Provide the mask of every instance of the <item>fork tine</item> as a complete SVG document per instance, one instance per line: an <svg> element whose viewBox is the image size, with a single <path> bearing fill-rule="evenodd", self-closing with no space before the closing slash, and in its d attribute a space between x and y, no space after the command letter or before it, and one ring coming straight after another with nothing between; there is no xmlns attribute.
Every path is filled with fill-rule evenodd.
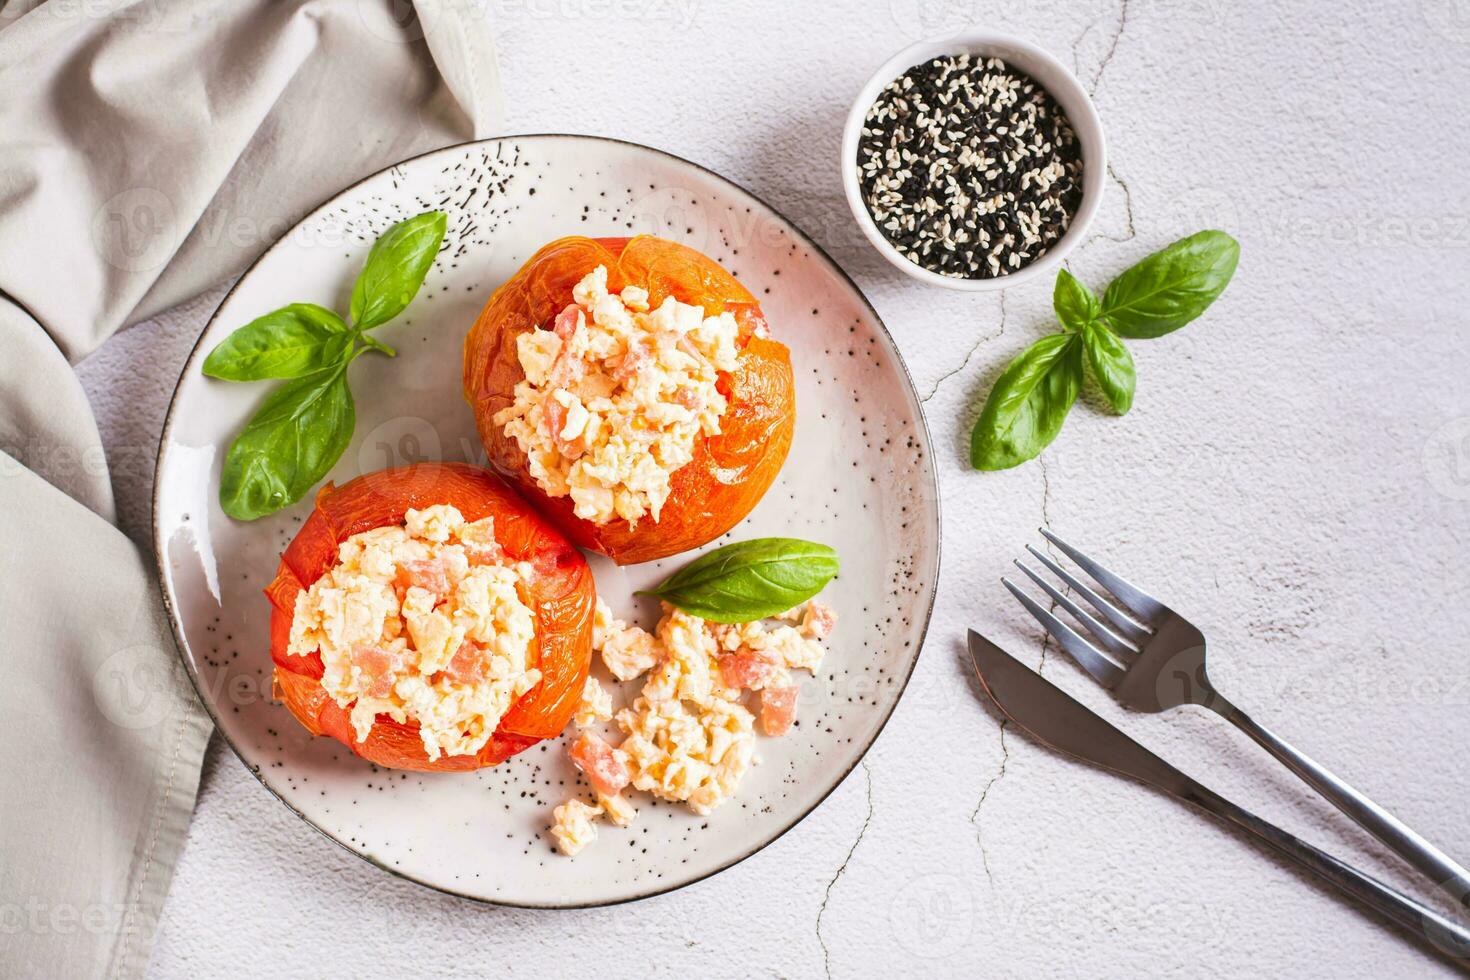
<svg viewBox="0 0 1470 980"><path fill-rule="evenodd" d="M1014 564L1089 631L1097 642L1126 666L1132 663L1139 651L1119 637L1094 617L1053 586L1037 572L1019 560L1015 560Z"/></svg>
<svg viewBox="0 0 1470 980"><path fill-rule="evenodd" d="M1088 601L1101 614L1128 640L1141 649L1151 634L1150 630L1134 621L1131 617L1067 571L1047 555L1028 544L1025 549Z"/></svg>
<svg viewBox="0 0 1470 980"><path fill-rule="evenodd" d="M1064 552L1078 565L1117 598L1130 612L1146 621L1157 618L1166 612L1165 607L1155 599L1117 575L1107 570L1044 528L1040 528L1040 533Z"/></svg>
<svg viewBox="0 0 1470 980"><path fill-rule="evenodd" d="M1108 688L1114 687L1124 676L1124 670L1036 602L1007 578L1003 577L1002 583L1058 642L1061 647L1088 673L1098 682Z"/></svg>

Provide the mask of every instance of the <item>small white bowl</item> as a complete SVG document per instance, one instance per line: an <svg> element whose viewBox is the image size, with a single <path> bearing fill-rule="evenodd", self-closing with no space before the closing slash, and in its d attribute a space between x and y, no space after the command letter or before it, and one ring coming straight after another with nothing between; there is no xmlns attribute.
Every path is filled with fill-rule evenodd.
<svg viewBox="0 0 1470 980"><path fill-rule="evenodd" d="M886 259L911 277L933 285L968 291L990 291L1018 285L1052 272L1084 237L1098 210L1105 186L1106 150L1101 120L1088 94L1073 73L1049 53L1028 42L1012 36L978 31L965 31L919 42L906 48L884 63L865 84L849 112L841 145L842 180L848 204L863 233ZM930 271L903 256L885 237L873 219L862 197L856 160L863 121L883 88L910 68L939 56L966 54L999 58L1041 83L1065 113L1081 145L1083 161L1082 200L1065 234L1041 257L1018 270L990 279L955 278Z"/></svg>

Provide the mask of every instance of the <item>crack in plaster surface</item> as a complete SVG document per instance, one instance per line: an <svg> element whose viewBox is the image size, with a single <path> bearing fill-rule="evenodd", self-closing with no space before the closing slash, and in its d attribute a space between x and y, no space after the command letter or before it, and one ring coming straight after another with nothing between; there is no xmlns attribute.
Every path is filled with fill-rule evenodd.
<svg viewBox="0 0 1470 980"><path fill-rule="evenodd" d="M857 848L864 838L870 825L874 810L872 787L872 776L869 764L866 759L860 764L865 776L867 811L858 833L839 867L827 884L815 923L815 931L822 950L824 971L829 980L832 976L830 962L830 951L822 934L822 921L827 909L833 889L837 882L844 874Z"/></svg>
<svg viewBox="0 0 1470 980"><path fill-rule="evenodd" d="M983 867L988 881L994 883L987 849L984 842L983 824L980 820L981 811L992 789L1006 775L1009 759L1009 751L1006 734L1009 718L1003 718L999 723L999 738L1002 755L1000 763L996 771L983 787L974 809L971 814L970 821L975 828L976 841L981 853Z"/></svg>
<svg viewBox="0 0 1470 980"><path fill-rule="evenodd" d="M968 367L975 354L985 345L1004 336L1006 329L1006 308L1004 292L999 297L1000 308L999 327L995 332L982 336L973 344L960 365L940 376L935 382L928 393L921 397L921 403L926 403L932 399L943 385L952 378L961 373Z"/></svg>

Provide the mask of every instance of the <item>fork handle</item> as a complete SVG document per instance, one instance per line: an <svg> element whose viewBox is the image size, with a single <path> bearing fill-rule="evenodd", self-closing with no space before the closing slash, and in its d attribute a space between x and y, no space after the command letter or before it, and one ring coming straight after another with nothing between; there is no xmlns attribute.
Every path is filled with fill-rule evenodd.
<svg viewBox="0 0 1470 980"><path fill-rule="evenodd" d="M1358 901L1427 941L1462 972L1470 972L1470 930L1409 898L1383 883L1242 808L1188 778L1179 795L1183 799L1245 830L1280 854L1317 875Z"/></svg>
<svg viewBox="0 0 1470 980"><path fill-rule="evenodd" d="M1316 791L1434 882L1464 908L1470 908L1470 872L1393 815L1300 751L1252 719L1243 711L1221 698L1215 709L1264 748Z"/></svg>

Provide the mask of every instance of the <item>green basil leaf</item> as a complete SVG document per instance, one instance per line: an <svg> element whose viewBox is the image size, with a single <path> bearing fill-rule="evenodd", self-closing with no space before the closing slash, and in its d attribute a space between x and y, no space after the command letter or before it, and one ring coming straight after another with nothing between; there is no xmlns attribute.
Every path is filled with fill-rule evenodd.
<svg viewBox="0 0 1470 980"><path fill-rule="evenodd" d="M353 288L350 304L350 317L359 330L371 329L395 317L405 309L419 290L439 249L446 230L447 216L444 212L430 211L393 225L375 242Z"/></svg>
<svg viewBox="0 0 1470 980"><path fill-rule="evenodd" d="M1065 269L1060 269L1056 278L1053 299L1054 309L1061 324L1068 330L1074 331L1081 330L1084 325L1096 319L1100 310L1100 303L1095 293Z"/></svg>
<svg viewBox="0 0 1470 980"><path fill-rule="evenodd" d="M653 594L688 614L719 623L744 623L773 616L797 606L819 593L839 570L838 554L828 546L797 539L763 538L733 543L706 553L653 588L638 594Z"/></svg>
<svg viewBox="0 0 1470 980"><path fill-rule="evenodd" d="M351 335L346 323L332 311L313 304L292 304L258 318L235 330L208 355L201 369L205 375L230 381L250 381L274 378L294 378L317 372L342 360L351 347Z"/></svg>
<svg viewBox="0 0 1470 980"><path fill-rule="evenodd" d="M1136 383L1134 363L1130 353L1119 337L1101 322L1087 324L1082 333L1087 357L1092 373L1110 406L1119 415L1127 414L1132 405Z"/></svg>
<svg viewBox="0 0 1470 980"><path fill-rule="evenodd" d="M1207 230L1180 240L1149 256L1122 273L1107 287L1102 301L1101 316L1123 337L1142 339L1159 337L1183 326L1201 314L1227 286L1236 268L1239 256L1239 245L1232 237L1221 231Z"/></svg>
<svg viewBox="0 0 1470 980"><path fill-rule="evenodd" d="M1083 378L1082 341L1076 333L1060 333L1041 338L1012 361L997 380L972 431L971 464L978 470L996 470L1010 468L1036 456L1056 437L1077 396Z"/></svg>
<svg viewBox="0 0 1470 980"><path fill-rule="evenodd" d="M276 511L302 498L331 468L349 445L355 424L355 408L346 377L347 360L332 369L288 382L273 392L233 442L226 456L221 476L220 501L224 512L238 520L251 520Z"/></svg>

